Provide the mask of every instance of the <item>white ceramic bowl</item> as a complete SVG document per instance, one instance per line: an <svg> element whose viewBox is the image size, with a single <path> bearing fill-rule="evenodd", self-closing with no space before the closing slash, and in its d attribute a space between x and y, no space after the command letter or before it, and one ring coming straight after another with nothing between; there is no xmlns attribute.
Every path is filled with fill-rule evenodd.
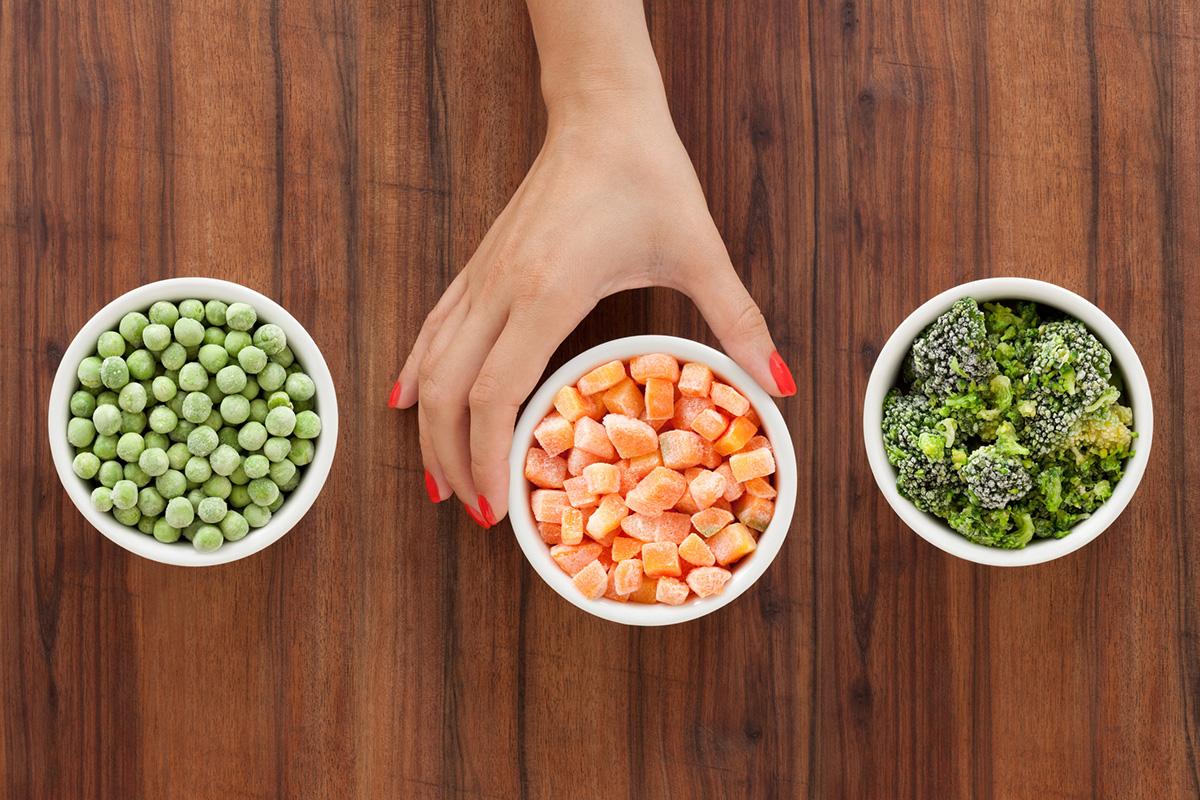
<svg viewBox="0 0 1200 800"><path fill-rule="evenodd" d="M670 336L644 335L610 341L579 354L554 373L529 400L516 427L510 458L509 518L524 554L543 580L574 605L598 617L629 625L654 626L685 622L713 612L740 596L763 574L778 553L791 524L796 498L797 465L790 434L773 398L728 356L701 343ZM736 563L723 593L703 599L693 597L682 605L622 603L604 598L592 601L584 597L550 555L550 548L539 536L531 508L531 486L524 476L525 457L534 444L533 429L553 408L553 397L563 385L573 384L590 370L615 359L624 360L650 353L669 353L682 363L696 361L709 365L713 372L748 398L762 423L761 432L771 441L777 468L774 478L777 493L774 517L759 539L757 549Z"/></svg>
<svg viewBox="0 0 1200 800"><path fill-rule="evenodd" d="M1144 473L1150 455L1153 429L1153 409L1148 381L1134 348L1116 324L1096 306L1073 292L1053 284L1025 278L1007 277L979 280L949 289L920 306L896 329L879 354L869 379L863 413L864 438L869 461L877 484L896 513L923 538L947 552L972 562L998 566L1021 566L1047 562L1077 550L1098 537L1117 518L1133 496ZM902 364L917 335L959 299L968 295L980 302L1007 299L1027 299L1052 307L1079 319L1113 354L1113 372L1123 374L1127 388L1120 401L1133 408L1136 453L1126 462L1125 473L1116 486L1112 497L1088 518L1075 525L1070 534L1060 539L1035 539L1021 550L1007 550L974 544L952 529L943 519L921 511L896 491L897 470L888 462L881 432L883 401L888 391L898 384Z"/></svg>
<svg viewBox="0 0 1200 800"><path fill-rule="evenodd" d="M158 562L182 566L210 566L240 559L266 548L287 533L308 511L324 484L334 459L338 433L337 399L332 377L317 345L298 321L278 304L260 293L234 283L208 278L192 277L165 280L141 286L115 299L94 315L80 330L64 354L53 383L48 410L48 431L53 460L62 484L83 516L110 540L133 553ZM145 311L158 300L178 302L189 298L249 303L257 310L259 323L270 322L282 327L296 359L315 383L314 409L322 419L322 432L315 441L314 461L302 468L302 479L268 523L235 542L225 542L216 552L199 553L184 539L169 545L116 521L110 512L100 512L91 504L92 483L79 478L72 469L74 450L66 438L70 398L78 387L77 366L84 357L94 354L100 333L116 329L121 318L130 311Z"/></svg>

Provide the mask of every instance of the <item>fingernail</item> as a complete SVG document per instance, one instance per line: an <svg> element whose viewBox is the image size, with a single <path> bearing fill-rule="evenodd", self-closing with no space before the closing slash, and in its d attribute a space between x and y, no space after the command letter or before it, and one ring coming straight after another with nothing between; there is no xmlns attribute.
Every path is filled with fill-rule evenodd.
<svg viewBox="0 0 1200 800"><path fill-rule="evenodd" d="M464 503L464 507L474 521L486 530L490 527L479 515L474 509Z"/></svg>
<svg viewBox="0 0 1200 800"><path fill-rule="evenodd" d="M788 368L778 352L773 352L769 360L770 370L777 384L778 389L783 396L791 396L795 394L797 390L794 380Z"/></svg>
<svg viewBox="0 0 1200 800"><path fill-rule="evenodd" d="M425 470L425 486L429 495L431 502L438 503L440 499L439 496L437 484L428 470Z"/></svg>
<svg viewBox="0 0 1200 800"><path fill-rule="evenodd" d="M397 406L401 390L401 384L398 379L390 394L388 403L389 407L394 408Z"/></svg>
<svg viewBox="0 0 1200 800"><path fill-rule="evenodd" d="M482 494L478 495L478 499L480 510L489 527L497 524L494 514L490 505L484 496Z"/></svg>

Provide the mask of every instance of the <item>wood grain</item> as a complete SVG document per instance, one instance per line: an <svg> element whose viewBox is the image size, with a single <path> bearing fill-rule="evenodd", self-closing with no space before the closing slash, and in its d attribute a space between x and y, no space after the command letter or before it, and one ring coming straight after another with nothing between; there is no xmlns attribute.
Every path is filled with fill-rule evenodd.
<svg viewBox="0 0 1200 800"><path fill-rule="evenodd" d="M0 19L0 376L7 545L0 549L0 786L5 797L818 798L1200 798L1200 551L1190 533L1200 511L1200 316L1200 12L1187 0L709 3L651 0L647 16L675 117L732 256L798 379L799 394L781 404L800 451L800 502L784 551L755 589L721 612L678 628L633 630L598 621L559 600L526 564L505 524L484 536L459 508L427 504L412 414L389 412L383 401L421 322L510 196L539 149L544 125L532 37L520 2L2 0ZM337 465L305 522L265 553L221 568L183 571L134 558L89 528L61 490L49 457L44 416L54 369L77 328L110 298L147 281L190 273L232 279L276 297L303 322L328 355L344 411ZM970 278L1009 274L1051 279L1095 301L1122 327L1142 356L1157 404L1154 456L1136 500L1097 543L1052 564L1005 571L968 565L927 545L897 520L875 488L861 445L861 400L874 356L897 324L925 298ZM560 348L551 369L587 346L627 333L668 332L714 343L701 318L683 295L650 289L605 300Z"/></svg>

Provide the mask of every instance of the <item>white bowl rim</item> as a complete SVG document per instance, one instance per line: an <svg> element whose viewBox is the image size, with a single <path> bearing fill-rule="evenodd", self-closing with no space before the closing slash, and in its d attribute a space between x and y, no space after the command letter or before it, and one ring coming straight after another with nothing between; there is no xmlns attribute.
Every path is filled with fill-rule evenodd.
<svg viewBox="0 0 1200 800"><path fill-rule="evenodd" d="M47 410L49 441L55 467L66 492L87 521L114 543L135 554L157 562L179 566L211 566L232 562L263 550L284 536L309 510L326 481L334 459L338 435L338 413L336 392L329 368L314 340L297 320L278 303L253 289L228 281L203 277L176 277L141 285L108 302L82 326L64 353L54 377ZM265 526L253 530L239 542L225 542L216 552L199 553L184 540L168 545L119 522L109 513L96 510L90 501L91 483L76 476L72 468L74 452L65 435L65 421L70 418L69 401L78 384L77 369L80 360L93 353L100 333L116 329L120 318L130 311L142 311L160 300L180 301L191 298L253 304L261 319L283 327L294 355L317 386L315 398L323 426L312 462L305 467L301 483Z"/></svg>
<svg viewBox="0 0 1200 800"><path fill-rule="evenodd" d="M609 621L638 626L655 626L681 623L704 616L730 603L753 585L776 557L790 528L797 495L797 466L791 437L784 418L774 400L753 378L725 354L706 345L679 337L660 335L640 335L608 341L580 353L554 372L529 399L516 427L510 457L509 517L518 543L532 567L555 592L582 610ZM593 368L610 361L654 353L668 353L683 362L697 361L708 365L715 373L748 398L762 423L760 431L771 441L777 463L775 513L767 529L760 535L758 549L740 561L722 593L705 599L692 598L682 605L622 603L604 598L592 602L581 595L565 572L553 560L547 546L537 532L530 505L530 489L524 476L524 462L537 424L553 407L553 399L561 385L572 384Z"/></svg>
<svg viewBox="0 0 1200 800"><path fill-rule="evenodd" d="M965 283L943 291L914 310L889 337L872 368L864 400L863 417L864 442L874 479L892 508L910 528L927 541L946 552L972 562L995 566L1025 566L1047 562L1082 548L1097 537L1114 522L1133 497L1144 474L1151 450L1153 427L1153 407L1149 383L1140 360L1125 334L1100 308L1081 296L1053 283L1021 277L993 277ZM971 296L980 302L1005 299L1028 299L1054 308L1081 320L1108 348L1127 385L1124 400L1134 409L1133 429L1138 435L1135 454L1127 462L1124 477L1117 483L1112 497L1090 517L1074 525L1070 534L1060 539L1037 539L1021 550L1008 550L976 544L961 536L938 517L918 510L911 502L901 497L896 488L896 469L888 462L881 435L883 398L894 385L903 360L917 334L962 297Z"/></svg>

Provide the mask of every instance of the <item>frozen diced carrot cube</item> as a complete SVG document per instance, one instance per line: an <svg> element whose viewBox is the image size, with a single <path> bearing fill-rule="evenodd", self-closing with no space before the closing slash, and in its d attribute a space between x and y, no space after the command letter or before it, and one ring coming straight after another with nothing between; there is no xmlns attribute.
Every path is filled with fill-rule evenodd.
<svg viewBox="0 0 1200 800"><path fill-rule="evenodd" d="M552 545L562 543L562 537L561 526L555 524L543 522L535 522L540 536L545 543Z"/></svg>
<svg viewBox="0 0 1200 800"><path fill-rule="evenodd" d="M750 409L749 400L739 392L726 384L715 382L711 385L710 396L715 405L728 411L735 417L745 415Z"/></svg>
<svg viewBox="0 0 1200 800"><path fill-rule="evenodd" d="M663 466L662 456L660 450L656 449L654 451L641 456L634 457L629 460L629 471L634 478L639 481L651 472L657 467Z"/></svg>
<svg viewBox="0 0 1200 800"><path fill-rule="evenodd" d="M696 502L689 490L684 493L674 507L675 511L680 512L689 516L693 515L701 510L700 506Z"/></svg>
<svg viewBox="0 0 1200 800"><path fill-rule="evenodd" d="M691 570L686 577L686 583L698 597L705 598L722 592L726 584L732 576L729 570L708 565Z"/></svg>
<svg viewBox="0 0 1200 800"><path fill-rule="evenodd" d="M713 508L719 508L732 514L733 512L731 502L723 497L713 503Z"/></svg>
<svg viewBox="0 0 1200 800"><path fill-rule="evenodd" d="M681 371L678 383L679 390L683 395L697 398L708 397L713 381L713 374L710 368L704 364L692 362L684 365Z"/></svg>
<svg viewBox="0 0 1200 800"><path fill-rule="evenodd" d="M559 544L552 546L550 552L552 557L560 567L569 575L573 577L590 563L596 561L603 549L600 545L594 542L590 542L578 545Z"/></svg>
<svg viewBox="0 0 1200 800"><path fill-rule="evenodd" d="M584 596L591 600L599 599L607 589L608 581L608 576L606 571L599 561L594 560L573 576L572 580L576 587Z"/></svg>
<svg viewBox="0 0 1200 800"><path fill-rule="evenodd" d="M652 604L657 603L656 595L657 591L658 578L648 578L643 576L640 586L629 595L629 601L644 604Z"/></svg>
<svg viewBox="0 0 1200 800"><path fill-rule="evenodd" d="M621 381L626 375L623 363L619 360L614 360L591 371L578 380L577 386L581 395L590 395L607 390Z"/></svg>
<svg viewBox="0 0 1200 800"><path fill-rule="evenodd" d="M618 467L612 464L598 463L585 468L582 476L586 481L587 492L599 495L610 494L618 492L620 485L620 477Z"/></svg>
<svg viewBox="0 0 1200 800"><path fill-rule="evenodd" d="M752 407L743 415L757 428L761 427L761 420L754 409Z"/></svg>
<svg viewBox="0 0 1200 800"><path fill-rule="evenodd" d="M735 479L743 483L753 478L759 478L775 473L775 462L771 450L766 447L746 453L736 453L730 456L729 463Z"/></svg>
<svg viewBox="0 0 1200 800"><path fill-rule="evenodd" d="M724 528L735 519L733 512L713 506L695 514L691 518L691 523L701 535L707 538L712 536Z"/></svg>
<svg viewBox="0 0 1200 800"><path fill-rule="evenodd" d="M581 417L587 415L588 410L583 398L575 386L564 386L555 394L554 405L559 414L570 422L574 422Z"/></svg>
<svg viewBox="0 0 1200 800"><path fill-rule="evenodd" d="M649 420L667 420L672 418L674 413L674 401L675 385L669 381L654 378L650 378L647 382L645 391L646 415Z"/></svg>
<svg viewBox="0 0 1200 800"><path fill-rule="evenodd" d="M758 497L768 499L772 499L776 497L777 493L775 489L768 481L763 478L752 478L744 483L746 493Z"/></svg>
<svg viewBox="0 0 1200 800"><path fill-rule="evenodd" d="M772 450L769 440L765 436L759 435L754 435L738 452L745 453L764 448ZM746 415L746 419L757 426L759 424L751 419L750 415Z"/></svg>
<svg viewBox="0 0 1200 800"><path fill-rule="evenodd" d="M724 566L737 561L749 553L755 550L757 546L753 533L746 525L735 521L708 539L708 544L719 564Z"/></svg>
<svg viewBox="0 0 1200 800"><path fill-rule="evenodd" d="M628 559L637 557L640 552L642 542L633 538L618 535L614 540L611 549L611 556L615 563ZM625 521L631 517L626 517L622 522L622 526Z"/></svg>
<svg viewBox="0 0 1200 800"><path fill-rule="evenodd" d="M759 531L765 531L774 513L774 502L767 499L746 494L733 503L733 509L739 521L749 527Z"/></svg>
<svg viewBox="0 0 1200 800"><path fill-rule="evenodd" d="M631 501L642 507L661 512L673 507L687 489L686 479L679 473L665 467L656 467L651 473L641 480L635 488L628 493L627 502ZM641 513L647 512L630 504L630 508Z"/></svg>
<svg viewBox="0 0 1200 800"><path fill-rule="evenodd" d="M659 579L656 590L656 599L661 603L673 605L682 605L687 599L690 590L687 584L677 578L667 576Z"/></svg>
<svg viewBox="0 0 1200 800"><path fill-rule="evenodd" d="M675 402L673 415L671 421L673 428L677 430L691 430L691 424L699 414L706 410L714 408L712 401L706 397L701 398L695 397L682 396Z"/></svg>
<svg viewBox="0 0 1200 800"><path fill-rule="evenodd" d="M676 430L662 432L658 437L659 448L662 456L663 466L670 469L681 470L696 466L700 463L703 457L702 440L699 435L691 431L681 431Z"/></svg>
<svg viewBox="0 0 1200 800"><path fill-rule="evenodd" d="M690 533L678 547L678 551L681 558L690 563L697 566L711 566L715 561L714 555L704 540L695 533Z"/></svg>
<svg viewBox="0 0 1200 800"><path fill-rule="evenodd" d="M677 544L683 541L691 530L690 515L670 511L666 511L658 516L648 516L638 513L627 516L621 522L622 531L628 536L641 542L654 542L669 541Z"/></svg>
<svg viewBox="0 0 1200 800"><path fill-rule="evenodd" d="M624 415L610 414L604 418L603 428L606 433L606 441L611 442L620 458L632 458L650 453L658 450L658 436L652 428L644 422Z"/></svg>
<svg viewBox="0 0 1200 800"><path fill-rule="evenodd" d="M736 417L730 423L726 431L714 444L715 451L723 456L728 456L740 450L756 433L757 429L746 417Z"/></svg>
<svg viewBox="0 0 1200 800"><path fill-rule="evenodd" d="M607 463L603 458L574 446L567 454L567 469L569 474L574 477L581 476L584 469L588 466L595 463Z"/></svg>
<svg viewBox="0 0 1200 800"><path fill-rule="evenodd" d="M670 421L665 419L648 419L646 410L643 410L642 414L637 418L641 421L645 423L653 430L657 433L669 424Z"/></svg>
<svg viewBox="0 0 1200 800"><path fill-rule="evenodd" d="M714 408L710 408L699 413L692 421L690 426L692 430L698 433L710 442L718 439L725 431L728 426L729 418Z"/></svg>
<svg viewBox="0 0 1200 800"><path fill-rule="evenodd" d="M643 569L647 577L657 577L668 575L677 577L681 574L677 547L675 543L666 541L650 542L643 544L642 551Z"/></svg>
<svg viewBox="0 0 1200 800"><path fill-rule="evenodd" d="M536 427L534 431L535 438L548 456L556 456L572 447L574 438L572 424L556 412L550 412Z"/></svg>
<svg viewBox="0 0 1200 800"><path fill-rule="evenodd" d="M567 461L559 456L550 456L543 449L534 447L527 452L524 472L526 479L540 488L549 489L561 488L567 473Z"/></svg>
<svg viewBox="0 0 1200 800"><path fill-rule="evenodd" d="M674 383L680 379L680 369L678 361L668 354L657 353L634 357L630 361L629 372L633 380L640 384L646 384L649 379L660 379Z"/></svg>
<svg viewBox="0 0 1200 800"><path fill-rule="evenodd" d="M568 508L563 510L561 529L561 541L565 544L581 544L583 536L584 528L583 513L577 508Z"/></svg>
<svg viewBox="0 0 1200 800"><path fill-rule="evenodd" d="M573 507L578 508L597 505L599 498L596 494L588 492L586 477L580 476L564 480L563 487L568 497L569 504Z"/></svg>
<svg viewBox="0 0 1200 800"><path fill-rule="evenodd" d="M620 459L614 466L618 468L619 482L618 492L623 497L636 486L637 478L630 472L630 459Z"/></svg>
<svg viewBox="0 0 1200 800"><path fill-rule="evenodd" d="M600 502L600 506L587 522L586 531L589 536L607 546L611 545L621 521L631 512L618 494L610 494L604 496Z"/></svg>
<svg viewBox="0 0 1200 800"><path fill-rule="evenodd" d="M718 472L704 470L690 482L689 491L697 506L701 509L709 508L725 492L726 482L725 478Z"/></svg>
<svg viewBox="0 0 1200 800"><path fill-rule="evenodd" d="M731 469L727 463L722 463L715 471L723 477L726 481L726 489L722 496L727 502L731 502L741 497L744 493L744 485L737 481L733 476Z"/></svg>
<svg viewBox="0 0 1200 800"><path fill-rule="evenodd" d="M717 453L712 443L706 440L701 437L701 442L702 458L700 465L710 470L714 470L724 462L721 455Z"/></svg>
<svg viewBox="0 0 1200 800"><path fill-rule="evenodd" d="M603 597L614 601L623 603L628 602L629 597L629 593L622 593L617 591L615 579L615 567L607 570L608 585Z"/></svg>
<svg viewBox="0 0 1200 800"><path fill-rule="evenodd" d="M645 404L641 391L631 378L626 377L616 385L605 391L602 395L602 399L607 412L637 418L645 408Z"/></svg>
<svg viewBox="0 0 1200 800"><path fill-rule="evenodd" d="M540 489L531 492L531 507L536 521L561 524L562 510L571 506L566 491L558 490L544 490Z"/></svg>
<svg viewBox="0 0 1200 800"><path fill-rule="evenodd" d="M574 447L591 453L607 461L616 459L616 452L603 425L589 417L582 417L574 423Z"/></svg>
<svg viewBox="0 0 1200 800"><path fill-rule="evenodd" d="M611 551L609 547L602 544L602 549L596 560L607 570L610 570L615 564L611 556Z"/></svg>
<svg viewBox="0 0 1200 800"><path fill-rule="evenodd" d="M614 587L616 591L627 595L637 591L641 587L644 577L642 561L636 557L624 560L618 561L613 571L614 579Z"/></svg>

